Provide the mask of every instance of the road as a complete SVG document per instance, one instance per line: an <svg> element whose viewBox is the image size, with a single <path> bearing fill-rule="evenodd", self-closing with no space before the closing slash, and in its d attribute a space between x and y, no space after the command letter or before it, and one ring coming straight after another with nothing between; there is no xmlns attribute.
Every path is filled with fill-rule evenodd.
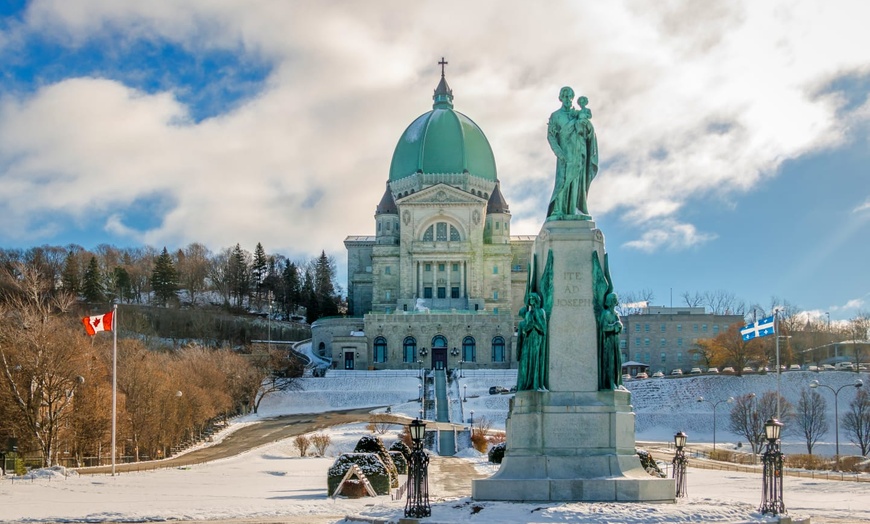
<svg viewBox="0 0 870 524"><path fill-rule="evenodd" d="M164 460L120 464L116 464L116 472L124 472L177 467L202 463L233 456L262 445L331 426L370 421L372 408L362 408L314 414L287 415L264 420L237 430L226 437L216 444ZM111 472L111 466L79 468L78 474L105 474Z"/></svg>

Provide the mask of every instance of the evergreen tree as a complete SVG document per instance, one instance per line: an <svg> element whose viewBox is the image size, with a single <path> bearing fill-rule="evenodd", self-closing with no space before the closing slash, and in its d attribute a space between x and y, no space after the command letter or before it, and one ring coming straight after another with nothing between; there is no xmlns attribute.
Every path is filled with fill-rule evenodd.
<svg viewBox="0 0 870 524"><path fill-rule="evenodd" d="M262 305L263 297L267 295L264 285L268 274L268 258L261 243L259 241L255 248L253 263L251 268L252 278L256 299L257 308Z"/></svg>
<svg viewBox="0 0 870 524"><path fill-rule="evenodd" d="M120 266L116 266L113 272L113 283L116 297L122 302L129 302L133 294L132 289L132 281L129 274L126 269Z"/></svg>
<svg viewBox="0 0 870 524"><path fill-rule="evenodd" d="M238 243L232 250L228 262L228 273L227 278L230 295L234 300L236 308L244 306L244 302L251 288L250 266L248 262L250 254L242 250Z"/></svg>
<svg viewBox="0 0 870 524"><path fill-rule="evenodd" d="M86 301L92 303L101 302L105 300L105 292L102 284L100 270L97 262L96 257L92 256L85 271L82 286L82 293Z"/></svg>
<svg viewBox="0 0 870 524"><path fill-rule="evenodd" d="M78 259L73 251L69 251L67 254L62 272L62 286L65 291L77 296L81 291L81 283Z"/></svg>
<svg viewBox="0 0 870 524"><path fill-rule="evenodd" d="M155 264L151 277L151 287L154 292L156 301L165 307L171 299L177 299L178 281L178 276L171 257L168 252L165 246L162 252L155 260Z"/></svg>
<svg viewBox="0 0 870 524"><path fill-rule="evenodd" d="M335 271L334 263L326 255L324 250L315 262L314 283L315 288L314 290L319 312L319 317L324 316L334 316L338 314L338 304L339 298L336 293L334 281Z"/></svg>
<svg viewBox="0 0 870 524"><path fill-rule="evenodd" d="M298 266L289 260L286 260L282 273L280 291L280 300L282 307L285 312L285 320L289 320L291 315L295 314L300 304L302 288L300 280Z"/></svg>

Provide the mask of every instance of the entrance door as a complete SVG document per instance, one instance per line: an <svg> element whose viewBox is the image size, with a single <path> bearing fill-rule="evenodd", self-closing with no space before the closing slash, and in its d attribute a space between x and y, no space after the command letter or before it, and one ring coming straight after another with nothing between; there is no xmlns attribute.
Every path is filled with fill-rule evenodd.
<svg viewBox="0 0 870 524"><path fill-rule="evenodd" d="M352 351L346 351L345 354L345 369L348 370L353 370L354 368L354 352Z"/></svg>
<svg viewBox="0 0 870 524"><path fill-rule="evenodd" d="M432 368L436 370L441 370L447 368L447 348L432 348Z"/></svg>

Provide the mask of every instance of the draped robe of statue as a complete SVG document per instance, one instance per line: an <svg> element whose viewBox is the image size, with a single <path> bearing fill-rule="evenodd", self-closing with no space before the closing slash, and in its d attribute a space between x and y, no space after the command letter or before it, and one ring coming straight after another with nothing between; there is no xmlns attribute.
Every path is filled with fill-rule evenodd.
<svg viewBox="0 0 870 524"><path fill-rule="evenodd" d="M589 217L587 198L589 186L598 172L598 151L597 136L588 115L592 113L585 108L579 111L563 107L551 114L548 124L548 141L557 158L556 179L547 214L548 218L558 219L567 216Z"/></svg>

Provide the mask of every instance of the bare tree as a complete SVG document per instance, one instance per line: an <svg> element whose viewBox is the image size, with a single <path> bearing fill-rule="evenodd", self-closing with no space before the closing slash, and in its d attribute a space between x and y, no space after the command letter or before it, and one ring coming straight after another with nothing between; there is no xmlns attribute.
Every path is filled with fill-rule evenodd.
<svg viewBox="0 0 870 524"><path fill-rule="evenodd" d="M696 291L692 293L684 291L681 296L687 307L693 308L696 307L701 307L705 305L705 297L701 293Z"/></svg>
<svg viewBox="0 0 870 524"><path fill-rule="evenodd" d="M75 391L83 381L84 361L89 353L87 335L70 324L69 319L61 315L73 303L69 295L53 293L53 284L36 268L19 263L14 273L4 269L0 275L4 291L0 304L0 367L3 383L24 424L23 430L36 442L43 456L43 465L48 466L55 462L62 431L67 427Z"/></svg>
<svg viewBox="0 0 870 524"><path fill-rule="evenodd" d="M812 455L815 444L828 432L827 405L823 397L817 391L813 391L802 390L800 398L795 411L795 423L789 427L794 428L793 433L804 438L807 446L808 454Z"/></svg>
<svg viewBox="0 0 870 524"><path fill-rule="evenodd" d="M744 302L736 297L734 293L729 291L720 289L712 292L708 292L704 293L703 302L711 313L719 315L735 314L736 315L743 315L746 307Z"/></svg>
<svg viewBox="0 0 870 524"><path fill-rule="evenodd" d="M773 392L767 392L759 399L753 392L736 398L729 416L729 430L747 439L751 447L753 454L758 454L765 440L764 424L769 419L776 417L777 394ZM787 425L794 417L794 411L792 406L784 397L780 396L780 421Z"/></svg>
<svg viewBox="0 0 870 524"><path fill-rule="evenodd" d="M643 309L648 308L654 297L654 292L650 289L644 289L640 291L631 291L619 294L619 302L618 311L620 315L627 315L640 313Z"/></svg>
<svg viewBox="0 0 870 524"><path fill-rule="evenodd" d="M870 392L862 389L857 392L855 399L850 403L848 412L843 416L843 428L850 441L859 447L863 456L867 456L870 451Z"/></svg>

